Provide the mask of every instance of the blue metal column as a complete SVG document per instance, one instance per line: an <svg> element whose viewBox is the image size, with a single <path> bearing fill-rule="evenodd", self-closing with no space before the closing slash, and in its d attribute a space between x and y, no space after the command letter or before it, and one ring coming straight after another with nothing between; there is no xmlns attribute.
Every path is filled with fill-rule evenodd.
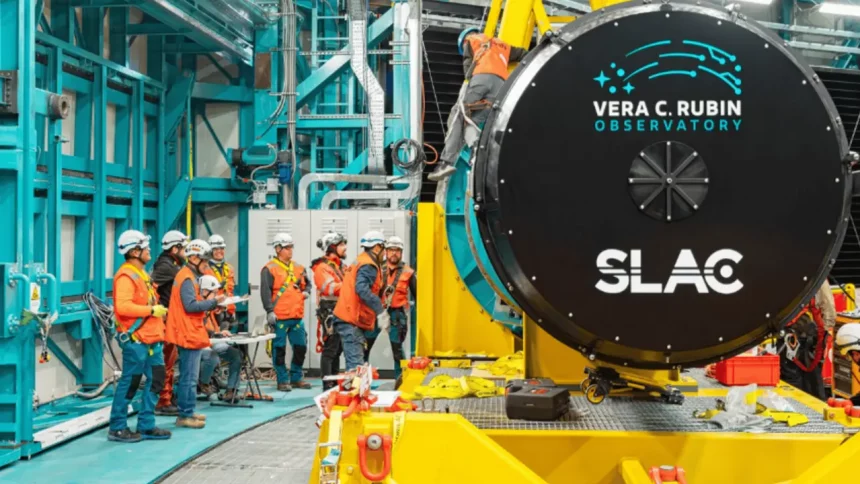
<svg viewBox="0 0 860 484"><path fill-rule="evenodd" d="M15 91L15 99L0 104L0 147L0 210L7 215L14 214L15 218L0 234L0 300L3 310L0 325L0 440L8 442L0 452L0 466L30 453L39 445L30 443L33 437L33 393L35 385L34 323L21 325L21 312L29 300L29 280L32 275L34 207L33 183L36 163L36 143L35 110L32 98L35 88L35 13L34 2L27 0L0 0L0 83Z"/></svg>

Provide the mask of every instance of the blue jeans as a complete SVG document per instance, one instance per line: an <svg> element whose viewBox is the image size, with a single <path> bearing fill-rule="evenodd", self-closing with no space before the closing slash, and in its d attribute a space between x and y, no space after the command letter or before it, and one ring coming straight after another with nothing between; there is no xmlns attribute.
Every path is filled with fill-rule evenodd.
<svg viewBox="0 0 860 484"><path fill-rule="evenodd" d="M307 336L302 319L291 319L289 320L278 320L275 326L275 338L272 342L272 356L278 384L299 382L303 377L303 366L307 349ZM287 340L292 348L292 356L289 373L287 371L285 359Z"/></svg>
<svg viewBox="0 0 860 484"><path fill-rule="evenodd" d="M365 333L355 325L343 321L336 317L334 319L334 326L335 330L340 336L343 349L343 353L346 361L346 371L352 370L365 363L364 353L366 345Z"/></svg>
<svg viewBox="0 0 860 484"><path fill-rule="evenodd" d="M128 405L135 396L142 377L146 376L146 383L142 397L142 404L138 418L137 432L152 430L155 426L154 410L165 380L165 371L162 344L158 343L152 346L130 341L122 345L122 358L123 370L115 390L110 418L110 431L118 431L127 428Z"/></svg>
<svg viewBox="0 0 860 484"><path fill-rule="evenodd" d="M196 405L196 390L199 374L200 374L201 350L192 350L179 347L179 367L180 375L177 396L177 400L180 418L189 418L193 416Z"/></svg>
<svg viewBox="0 0 860 484"><path fill-rule="evenodd" d="M207 385L211 380L213 373L220 364L222 360L229 362L229 370L228 375L227 388L234 390L237 388L239 379L242 361L242 354L239 349L224 342L218 342L217 340L213 342L212 347L202 350L200 373L200 382Z"/></svg>
<svg viewBox="0 0 860 484"><path fill-rule="evenodd" d="M394 375L395 379L399 378L401 374L401 362L404 358L403 344L408 332L408 322L405 310L401 308L392 308L388 310L390 317L391 324L388 330L388 338L391 345L392 351ZM363 331L366 341L364 356L365 360L369 362L369 356L373 346L381 331L378 326L371 331Z"/></svg>

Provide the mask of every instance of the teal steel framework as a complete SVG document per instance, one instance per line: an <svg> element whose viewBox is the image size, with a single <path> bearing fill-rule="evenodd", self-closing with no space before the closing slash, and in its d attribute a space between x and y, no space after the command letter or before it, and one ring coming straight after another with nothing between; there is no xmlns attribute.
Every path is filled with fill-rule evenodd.
<svg viewBox="0 0 860 484"><path fill-rule="evenodd" d="M109 301L112 275L122 258L116 253L110 268L107 253L114 241L105 238L111 220L116 234L131 227L145 230L157 241L167 229L196 227L186 221L198 217L209 230L203 209L209 204L238 205L239 267L247 265L247 224L253 187L205 114L210 103L238 104L238 149L270 144L276 151L293 150L304 169L294 169L278 157L250 162L259 182L274 176L289 187L285 196L270 193L265 201L279 207L294 207L301 173L362 173L367 165L367 98L349 67L349 28L344 0L301 0L296 2L296 93L279 92L289 69L282 69L285 24L293 18L283 13L283 1L215 0L52 0L48 14L43 0L0 0L0 209L9 223L0 234L0 304L3 308L0 345L0 466L41 451L33 438L34 354L40 328L38 320L22 317L22 310L32 307L82 343L82 363L80 367L52 341L47 346L83 389L95 388L103 382L103 346L82 296L89 291ZM383 77L388 94L385 127L386 144L409 136L409 76L404 27L394 25L395 3L365 8L368 19L367 45L370 68L389 73ZM207 129L232 172L229 178L194 177L198 166L213 161L201 159L194 144L197 129ZM198 81L198 61L205 58L224 78L223 83ZM270 118L280 95L295 96L296 112L307 112L288 120L285 109ZM130 67L132 45L145 42L146 75ZM74 254L63 247L63 219L74 219ZM74 140L64 139L63 123L68 123L66 109L74 109ZM72 275L58 284L63 259L74 258ZM309 208L317 208L326 188L314 187ZM290 147L288 135L289 122L294 122L300 142ZM130 22L131 7L143 13L141 22ZM245 271L239 271L239 289L247 287ZM31 281L41 292L33 303ZM74 92L73 108L63 93ZM108 106L115 108L115 118L108 120ZM337 187L365 187L344 182ZM388 173L402 174L397 166Z"/></svg>

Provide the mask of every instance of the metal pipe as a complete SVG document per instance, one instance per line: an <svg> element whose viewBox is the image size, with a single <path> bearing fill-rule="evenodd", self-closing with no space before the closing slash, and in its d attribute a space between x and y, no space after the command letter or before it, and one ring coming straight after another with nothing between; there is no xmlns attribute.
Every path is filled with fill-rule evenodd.
<svg viewBox="0 0 860 484"><path fill-rule="evenodd" d="M290 183L283 186L284 207L290 209L294 208L292 187L295 186L295 181L298 170L298 163L296 139L296 126L297 120L296 97L297 84L296 73L297 60L296 33L297 21L295 0L286 0L287 11L283 20L285 24L285 37L286 46L284 72L286 77L287 115L289 143L289 148L292 161Z"/></svg>
<svg viewBox="0 0 860 484"><path fill-rule="evenodd" d="M384 174L384 113L385 105L384 92L375 74L369 67L367 57L367 14L364 0L348 0L348 8L350 33L349 38L350 64L355 76L365 91L369 108L369 125L370 137L368 151L367 171L371 174Z"/></svg>
<svg viewBox="0 0 860 484"><path fill-rule="evenodd" d="M10 279L18 283L23 284L23 292L21 287L17 287L17 294L19 301L21 312L28 308L30 284L30 280L28 276L23 273L17 272L11 274Z"/></svg>
<svg viewBox="0 0 860 484"><path fill-rule="evenodd" d="M308 208L308 198L310 185L314 183L327 182L333 182L358 183L376 185L386 185L403 179L403 177L397 176L371 175L353 175L337 173L311 173L302 177L298 189L298 208L303 210Z"/></svg>
<svg viewBox="0 0 860 484"><path fill-rule="evenodd" d="M410 137L422 146L423 140L422 71L422 58L421 54L422 40L421 13L421 0L410 0L409 6L409 16L407 22L407 30L409 37L409 109Z"/></svg>
<svg viewBox="0 0 860 484"><path fill-rule="evenodd" d="M236 56L242 60L248 65L252 65L253 57L253 52L251 46L243 47L239 46L235 43L227 40L193 17L167 0L150 0L148 3L154 4L164 12L185 23L210 40L225 50ZM139 6L144 7L146 3Z"/></svg>
<svg viewBox="0 0 860 484"><path fill-rule="evenodd" d="M59 311L60 301L58 283L56 277L52 274L45 272L37 275L37 281L46 280L50 285L50 294L48 310L49 317Z"/></svg>
<svg viewBox="0 0 860 484"><path fill-rule="evenodd" d="M327 192L322 199L320 209L323 210L328 210L335 201L342 200L376 200L389 199L391 208L396 209L398 201L403 200L408 200L413 198L416 179L412 178L409 182L409 187L403 190L369 190L365 191L343 190L335 190Z"/></svg>

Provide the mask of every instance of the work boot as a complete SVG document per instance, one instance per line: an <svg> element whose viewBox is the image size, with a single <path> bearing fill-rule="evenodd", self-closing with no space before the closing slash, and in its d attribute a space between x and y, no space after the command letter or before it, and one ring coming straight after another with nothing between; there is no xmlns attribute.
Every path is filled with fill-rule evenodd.
<svg viewBox="0 0 860 484"><path fill-rule="evenodd" d="M117 431L109 431L108 436L108 440L110 441L126 443L134 443L138 442L142 440L141 434L134 432L127 428Z"/></svg>
<svg viewBox="0 0 860 484"><path fill-rule="evenodd" d="M156 427L152 429L140 432L141 436L143 440L164 440L169 439L172 435L170 431Z"/></svg>
<svg viewBox="0 0 860 484"><path fill-rule="evenodd" d="M206 416L202 414L196 414L195 412L191 418L204 422L206 421Z"/></svg>
<svg viewBox="0 0 860 484"><path fill-rule="evenodd" d="M239 394L236 390L232 389L228 389L224 394L219 397L220 400L230 402L235 400L237 401L243 399L243 396Z"/></svg>
<svg viewBox="0 0 860 484"><path fill-rule="evenodd" d="M175 423L176 427L183 427L195 429L201 429L205 427L205 422L191 417L178 417Z"/></svg>
<svg viewBox="0 0 860 484"><path fill-rule="evenodd" d="M212 385L208 384L200 384L199 386L198 393L199 393L206 396L207 398L213 394L217 392L216 391Z"/></svg>
<svg viewBox="0 0 860 484"><path fill-rule="evenodd" d="M440 162L434 171L429 175L428 174L428 179L432 181L439 181L448 177L453 174L456 170L455 166L446 162Z"/></svg>
<svg viewBox="0 0 860 484"><path fill-rule="evenodd" d="M292 388L303 389L310 389L313 387L310 383L303 380L299 380L301 381L291 383Z"/></svg>
<svg viewBox="0 0 860 484"><path fill-rule="evenodd" d="M291 385L288 383L280 383L276 386L278 391L286 392L290 392L292 389Z"/></svg>
<svg viewBox="0 0 860 484"><path fill-rule="evenodd" d="M174 404L169 406L157 406L154 411L155 415L164 416L178 416L180 410Z"/></svg>

